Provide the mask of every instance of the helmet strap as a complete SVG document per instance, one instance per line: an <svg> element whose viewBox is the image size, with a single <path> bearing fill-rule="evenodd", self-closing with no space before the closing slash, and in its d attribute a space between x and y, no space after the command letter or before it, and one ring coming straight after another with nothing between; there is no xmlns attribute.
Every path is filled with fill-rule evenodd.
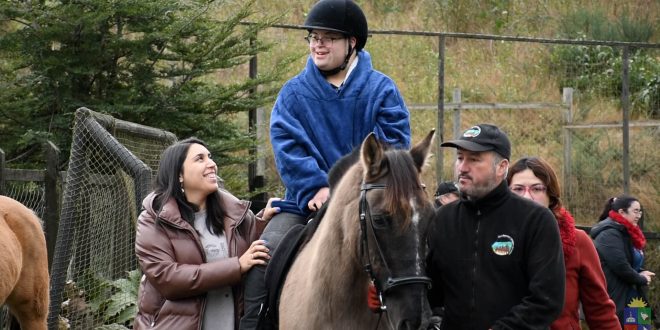
<svg viewBox="0 0 660 330"><path fill-rule="evenodd" d="M336 74L343 70L345 70L347 66L354 49L350 43L350 40L349 42L349 46L348 53L345 58L345 59L341 65L333 69L329 70L323 70L319 69L320 73L325 77L331 76Z"/></svg>

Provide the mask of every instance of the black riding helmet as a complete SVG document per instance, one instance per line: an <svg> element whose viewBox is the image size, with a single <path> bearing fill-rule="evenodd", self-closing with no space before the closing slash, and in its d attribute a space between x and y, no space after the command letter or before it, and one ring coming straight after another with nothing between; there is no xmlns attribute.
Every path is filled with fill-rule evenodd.
<svg viewBox="0 0 660 330"><path fill-rule="evenodd" d="M350 0L321 0L312 7L303 26L310 32L314 29L333 31L338 32L350 37L351 36L357 39L355 50L358 51L362 50L366 43L368 34L368 26L366 18L363 12L357 4ZM343 64L339 67L332 70L325 71L321 70L325 75L329 75L334 74L346 68L349 59L353 51L349 45L349 51Z"/></svg>

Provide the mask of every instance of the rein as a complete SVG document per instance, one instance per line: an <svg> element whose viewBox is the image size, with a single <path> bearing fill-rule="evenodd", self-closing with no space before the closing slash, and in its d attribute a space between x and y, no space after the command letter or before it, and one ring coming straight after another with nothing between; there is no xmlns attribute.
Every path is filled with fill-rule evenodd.
<svg viewBox="0 0 660 330"><path fill-rule="evenodd" d="M367 191L375 189L386 189L388 185L375 183L374 184L362 183L361 188L359 209L360 225L362 233L361 238L361 256L364 262L364 270L369 276L371 281L374 285L380 301L380 312L387 312L387 307L385 302L383 296L387 291L399 286L414 284L424 284L430 287L431 281L429 277L423 276L414 276L392 277L390 269L384 256L373 227L373 220L371 216L370 208L366 197ZM371 232L380 259L383 263L385 271L387 275L387 280L380 286L372 267L367 232Z"/></svg>

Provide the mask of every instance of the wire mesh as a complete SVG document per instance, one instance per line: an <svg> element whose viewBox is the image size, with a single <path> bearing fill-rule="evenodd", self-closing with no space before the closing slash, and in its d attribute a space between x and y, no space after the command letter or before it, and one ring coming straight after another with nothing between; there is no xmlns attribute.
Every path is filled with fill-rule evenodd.
<svg viewBox="0 0 660 330"><path fill-rule="evenodd" d="M570 181L566 183L568 194L564 199L577 219L582 219L582 225L594 225L602 211L608 198L623 194L622 188L623 183L621 158L622 154L621 145L622 135L621 128L585 128L571 130L572 142L572 157ZM644 231L656 231L660 230L658 215L660 211L660 206L658 202L660 179L657 174L657 167L660 162L660 154L653 148L647 148L660 140L660 126L653 127L631 127L630 132L630 167L631 177L630 194L638 198L644 210Z"/></svg>
<svg viewBox="0 0 660 330"><path fill-rule="evenodd" d="M27 207L33 210L38 217L42 219L44 214L46 201L45 200L45 189L44 182L32 181L6 181L4 187L4 195L18 201ZM8 308L5 306L0 306L0 330L11 329L11 320Z"/></svg>
<svg viewBox="0 0 660 330"><path fill-rule="evenodd" d="M39 218L43 217L45 209L45 189L43 181L42 182L30 181L10 181L5 184L5 195L18 201L27 207L33 210Z"/></svg>
<svg viewBox="0 0 660 330"><path fill-rule="evenodd" d="M137 283L134 274L138 267L134 253L135 225L142 199L150 187L151 172L157 170L157 161L163 149L177 139L170 133L147 127L136 130L135 125L125 125L130 131L122 130L121 120L112 122L112 134L107 129L108 119L85 109L77 112L62 212L51 277L51 308L49 316L49 328L93 329L104 324L117 324L127 326L136 312Z"/></svg>

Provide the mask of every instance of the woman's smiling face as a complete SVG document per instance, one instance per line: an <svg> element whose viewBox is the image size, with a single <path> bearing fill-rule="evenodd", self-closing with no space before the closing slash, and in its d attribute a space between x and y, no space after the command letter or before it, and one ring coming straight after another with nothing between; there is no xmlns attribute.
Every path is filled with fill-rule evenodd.
<svg viewBox="0 0 660 330"><path fill-rule="evenodd" d="M207 196L218 189L217 182L217 164L212 160L211 155L207 148L202 145L194 143L190 145L182 168L182 172L180 176L180 180L184 189L184 193L189 202L196 204L202 208Z"/></svg>

